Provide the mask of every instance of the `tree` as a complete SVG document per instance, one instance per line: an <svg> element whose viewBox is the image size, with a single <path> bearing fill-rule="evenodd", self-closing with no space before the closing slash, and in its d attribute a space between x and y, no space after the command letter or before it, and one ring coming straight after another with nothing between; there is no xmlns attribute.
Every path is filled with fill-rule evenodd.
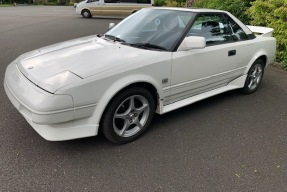
<svg viewBox="0 0 287 192"><path fill-rule="evenodd" d="M193 4L195 0L186 0L186 7L192 7Z"/></svg>
<svg viewBox="0 0 287 192"><path fill-rule="evenodd" d="M251 6L250 2L254 1L252 0L195 0L195 1L193 4L194 7L208 8L212 9L216 9L228 11L234 15L245 24L249 24L250 23L250 19L247 13L246 14L247 9Z"/></svg>
<svg viewBox="0 0 287 192"><path fill-rule="evenodd" d="M252 5L247 12L252 20L251 23L253 25L265 26L269 27L274 28L274 32L273 34L275 38L276 36L277 42L277 61L282 62L284 68L287 69L287 37L286 33L287 29L287 0L258 0L254 2L253 1Z"/></svg>

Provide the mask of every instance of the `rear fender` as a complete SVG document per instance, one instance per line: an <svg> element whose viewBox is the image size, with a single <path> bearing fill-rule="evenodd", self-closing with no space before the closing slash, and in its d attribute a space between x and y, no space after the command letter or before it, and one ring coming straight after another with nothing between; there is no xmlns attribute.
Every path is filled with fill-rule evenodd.
<svg viewBox="0 0 287 192"><path fill-rule="evenodd" d="M261 49L255 53L250 61L247 66L244 72L244 74L247 74L252 65L259 57L263 56L267 57L267 52L263 49Z"/></svg>

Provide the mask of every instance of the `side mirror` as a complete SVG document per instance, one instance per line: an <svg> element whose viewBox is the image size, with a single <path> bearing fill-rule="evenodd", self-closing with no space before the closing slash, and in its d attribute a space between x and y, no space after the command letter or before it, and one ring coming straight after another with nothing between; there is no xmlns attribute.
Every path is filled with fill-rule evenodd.
<svg viewBox="0 0 287 192"><path fill-rule="evenodd" d="M192 49L202 49L206 47L206 39L204 37L196 36L188 36L190 37L185 37L184 39L178 48L178 51L186 51Z"/></svg>
<svg viewBox="0 0 287 192"><path fill-rule="evenodd" d="M109 29L113 28L115 25L115 23L109 23Z"/></svg>

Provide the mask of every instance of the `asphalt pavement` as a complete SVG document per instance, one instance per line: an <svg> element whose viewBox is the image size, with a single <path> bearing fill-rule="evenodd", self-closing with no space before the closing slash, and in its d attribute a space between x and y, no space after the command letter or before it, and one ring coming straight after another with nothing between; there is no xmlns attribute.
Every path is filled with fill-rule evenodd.
<svg viewBox="0 0 287 192"><path fill-rule="evenodd" d="M255 94L245 95L233 91L216 96L161 116L156 115L148 131L139 139L131 143L119 146L110 143L102 136L59 142L49 142L40 137L29 125L12 105L6 96L3 86L0 86L0 191L114 191L118 192L125 191L197 191L212 191L240 192L244 191L273 192L287 191L287 73L271 66L266 69L261 88ZM71 39L94 34L104 33L107 29L110 22L117 22L121 20L95 18L89 19L84 19L77 15L72 7L22 6L0 8L0 80L3 84L5 70L8 64L21 54L37 48Z"/></svg>

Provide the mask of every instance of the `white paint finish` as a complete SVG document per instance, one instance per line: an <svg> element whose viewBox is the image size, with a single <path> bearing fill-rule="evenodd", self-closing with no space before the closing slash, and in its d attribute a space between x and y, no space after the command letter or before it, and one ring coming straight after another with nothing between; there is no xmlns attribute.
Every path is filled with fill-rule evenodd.
<svg viewBox="0 0 287 192"><path fill-rule="evenodd" d="M39 114L48 114L61 112L65 111L69 111L74 109L74 105L71 96L65 95L57 95L51 94L37 87L26 78L18 69L15 62L12 62L7 68L5 76L5 83L8 87L11 93L17 100L21 101L21 104L27 108L34 113Z"/></svg>
<svg viewBox="0 0 287 192"><path fill-rule="evenodd" d="M27 103L24 103L20 100L15 95L9 88L6 82L5 81L4 86L5 90L8 97L16 109L27 119L28 119L33 122L39 124L49 124L60 123L70 121L74 119L74 113L73 108L62 110L46 112L40 111L36 111L33 109L27 106ZM72 103L70 98L67 96L66 99ZM39 98L35 98L36 101ZM31 106L34 107L36 106Z"/></svg>
<svg viewBox="0 0 287 192"><path fill-rule="evenodd" d="M235 43L229 43L231 44L218 45L210 46L203 49L194 49L187 51L179 51L173 53L172 72L172 80L171 95L173 95L170 102L182 97L187 97L203 90L208 91L210 89L214 89L214 86L224 86L233 79L241 75L240 71L234 70L241 67L244 67L240 65L241 58L239 53L233 56L228 56L228 51L235 50L239 47L233 44ZM218 85L209 86L209 85L213 83ZM201 90L197 90L200 88Z"/></svg>
<svg viewBox="0 0 287 192"><path fill-rule="evenodd" d="M38 86L51 93L57 92L55 91L58 90L58 89L73 83L74 82L81 80L82 78L74 74L69 71L64 71L58 74L48 78L42 81L38 84Z"/></svg>
<svg viewBox="0 0 287 192"><path fill-rule="evenodd" d="M40 82L65 71L70 71L76 74L78 68L82 69L82 65L90 64L89 60L93 59L94 60L101 56L101 54L106 54L114 49L116 49L114 45L111 47L107 45L98 43L94 43L94 41L90 41L82 43L76 44L77 40L75 43L67 43L66 48L62 45L55 45L45 49L40 50L41 54L35 56L20 60L18 60L18 66L21 72L34 83L38 85ZM80 60L81 56L86 58L84 61ZM103 67L97 65L98 68ZM78 75L83 77L83 74ZM96 54L93 53L97 50Z"/></svg>
<svg viewBox="0 0 287 192"><path fill-rule="evenodd" d="M67 63L66 59L72 59L71 55L77 51L79 56L83 52L92 47L91 46L87 48L83 45L90 44L98 37L94 36L88 36L86 37L80 38L56 44L41 48L37 50L26 53L20 56L17 60L18 64L17 65L21 72L34 83L37 84L44 80L67 70L70 68L72 63Z"/></svg>
<svg viewBox="0 0 287 192"><path fill-rule="evenodd" d="M81 82L65 87L62 91L70 95L73 95L75 106L86 105L90 103L97 102L97 106L92 116L93 122L94 124L98 124L103 113L108 103L113 97L115 95L124 88L132 84L139 82L145 82L153 85L156 89L159 95L159 99L163 99L169 95L169 91L163 92L163 87L161 83L162 77L166 77L170 79L171 64L170 59L170 53L165 52L164 54L169 58L168 60L150 65L145 66L141 68L135 68L130 71L123 72L121 71L126 70L129 68L124 66L120 69L116 69L110 72L103 73L96 76L85 79ZM168 87L170 84L165 85ZM134 65L129 67L135 67ZM82 94L84 92L87 94Z"/></svg>
<svg viewBox="0 0 287 192"><path fill-rule="evenodd" d="M58 50L67 48L75 45L79 45L83 43L89 42L94 40L98 37L95 35L90 35L92 36L88 36L75 39L55 44L38 49L40 53L44 54L47 53Z"/></svg>
<svg viewBox="0 0 287 192"><path fill-rule="evenodd" d="M228 85L215 89L199 94L192 97L189 97L165 106L163 106L161 113L162 114L175 110L182 107L199 101L212 96L217 95L221 93L235 89L242 88L244 85L246 77L246 75L244 75L230 82Z"/></svg>
<svg viewBox="0 0 287 192"><path fill-rule="evenodd" d="M272 37L260 37L250 40L211 46L200 49L193 49L186 51L168 52L162 51L146 50L128 46L112 41L108 41L94 36L90 36L42 48L22 55L7 67L4 86L7 94L12 103L27 120L35 130L47 140L66 140L97 135L99 123L103 113L112 98L126 87L135 83L149 83L157 90L158 102L157 112L161 114L226 91L243 87L246 78L246 74L255 60L262 56L266 56L268 65L275 59L276 40ZM236 50L235 56L228 57L228 50ZM171 8L175 10L191 11L188 9ZM220 11L201 10L206 12L222 12ZM162 79L168 79L168 83L162 83ZM51 94L42 89L55 93ZM200 12L200 10L190 10L196 12ZM157 10L166 8L153 8ZM18 70L16 63L18 61Z"/></svg>
<svg viewBox="0 0 287 192"><path fill-rule="evenodd" d="M172 93L174 93L178 92L177 94L173 94L166 99L168 100L167 104L171 103L187 98L200 94L207 92L207 91L216 89L222 87L226 86L229 81L230 83L230 79L234 79L234 74L243 74L245 67L241 67L243 68L238 68L238 69L223 73L203 78L188 82L176 85L171 87ZM190 87L194 87L192 89L188 88ZM216 80L216 79L220 79L221 80Z"/></svg>
<svg viewBox="0 0 287 192"><path fill-rule="evenodd" d="M181 44L180 45L177 50L180 51L186 51L192 49L202 49L206 47L206 41L204 37L194 36L188 36L190 37L185 37Z"/></svg>
<svg viewBox="0 0 287 192"><path fill-rule="evenodd" d="M253 26L247 25L248 28L254 33L260 33L262 37L272 37L273 32L274 30L273 28L263 27L257 26Z"/></svg>
<svg viewBox="0 0 287 192"><path fill-rule="evenodd" d="M246 70L245 69L244 74L248 74L247 73L254 61L258 59L259 57L264 56L267 58L267 62L266 65L268 65L274 62L275 57L276 53L276 39L272 37L257 37L254 39L247 42L249 42L248 46L249 45L248 49L246 51L250 52L251 56L248 59L249 62L248 62Z"/></svg>
<svg viewBox="0 0 287 192"><path fill-rule="evenodd" d="M45 139L49 141L59 141L75 139L93 136L95 136L98 130L98 125L86 125L76 126L74 122L72 121L67 122L63 123L47 125L43 125L37 124L28 119L26 119L29 124L33 127L35 131Z"/></svg>
<svg viewBox="0 0 287 192"><path fill-rule="evenodd" d="M20 60L18 66L22 73L34 83L53 93L59 88L60 84L51 84L55 78L58 81L65 78L64 74L68 74L67 70L83 78L91 76L111 70L116 72L122 68L121 65L125 65L124 71L139 67L133 64L138 62L138 60L147 61L144 63L156 63L170 58L170 56L167 57L163 55L170 55L170 53L137 49L119 44L112 41L108 42L105 40L97 38L96 40L77 44L71 41L70 41L65 48L63 45L57 45L44 49L40 49L43 54ZM66 85L70 83L81 79L70 74L63 85ZM101 57L104 55L108 55L108 57Z"/></svg>

